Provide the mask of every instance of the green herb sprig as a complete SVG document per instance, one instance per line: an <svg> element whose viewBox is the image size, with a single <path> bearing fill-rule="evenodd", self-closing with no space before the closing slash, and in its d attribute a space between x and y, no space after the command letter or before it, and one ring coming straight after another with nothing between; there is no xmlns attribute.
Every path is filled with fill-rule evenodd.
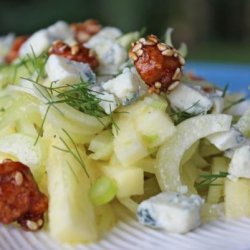
<svg viewBox="0 0 250 250"><path fill-rule="evenodd" d="M229 83L227 83L224 87L222 91L222 95L220 96L224 98L226 95L229 87Z"/></svg>
<svg viewBox="0 0 250 250"><path fill-rule="evenodd" d="M199 176L205 180L203 180L195 184L195 187L198 188L205 188L211 186L218 186L222 185L220 184L213 183L219 178L224 178L228 176L228 173L226 172L220 172L217 174L202 174Z"/></svg>
<svg viewBox="0 0 250 250"><path fill-rule="evenodd" d="M173 109L172 107L171 111L170 116L173 120L175 125L177 125L184 121L184 120L197 116L204 114L204 111L198 112L199 113L192 112L194 113L187 112L191 109L199 104L199 100L192 105L184 110L176 109L178 108Z"/></svg>
<svg viewBox="0 0 250 250"><path fill-rule="evenodd" d="M32 55L29 55L29 65L33 66L31 70L28 65L26 65L27 69L36 73L35 79L22 77L24 79L32 83L34 87L44 99L46 105L48 105L39 130L35 143L36 144L38 140L42 135L44 124L51 107L55 108L58 112L62 113L59 108L57 104L64 103L83 113L87 114L96 118L101 123L104 125L101 118L109 116L110 117L110 121L115 127L118 132L118 128L119 129L113 118L113 114L107 115L104 110L99 104L101 101L112 102L108 100L102 99L101 96L103 93L89 89L90 84L81 78L79 82L73 85L55 86L56 81L52 81L48 87L40 83L46 77L45 66L48 59L48 54L46 53L40 56L36 56L32 47Z"/></svg>
<svg viewBox="0 0 250 250"><path fill-rule="evenodd" d="M100 95L104 95L100 92L94 91L90 89L89 88L89 84L81 79L82 80L78 83L73 85L68 85L64 86L63 90L60 88L49 87L49 90L55 94L56 94L56 99L58 100L51 100L48 104L66 103L67 104L77 110L86 114L93 116L97 118L101 118L107 115L103 109L103 108L99 106L100 101L104 101L111 102L98 97L97 98L96 94Z"/></svg>
<svg viewBox="0 0 250 250"><path fill-rule="evenodd" d="M78 162L83 169L86 175L89 177L89 174L87 170L84 162L80 154L76 144L73 139L68 132L64 129L62 129L62 130L65 135L69 140L73 147L73 149L68 145L64 138L60 136L59 139L63 144L65 147L66 148L62 148L55 146L53 146L54 148L64 152L66 153L70 153L74 159ZM68 162L69 166L71 165Z"/></svg>

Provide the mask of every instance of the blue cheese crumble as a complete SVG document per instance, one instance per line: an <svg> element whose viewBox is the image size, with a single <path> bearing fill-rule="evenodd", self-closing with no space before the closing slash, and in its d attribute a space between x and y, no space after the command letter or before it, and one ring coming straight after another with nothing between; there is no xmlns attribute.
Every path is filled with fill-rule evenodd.
<svg viewBox="0 0 250 250"><path fill-rule="evenodd" d="M68 85L72 85L78 83L82 80L91 84L94 84L96 80L96 77L94 73L88 64L69 60L69 59L60 56L54 55L50 55L46 63L45 68L47 74L50 81L50 82L54 82L54 86L56 87Z"/></svg>
<svg viewBox="0 0 250 250"><path fill-rule="evenodd" d="M137 212L137 217L140 223L151 227L156 228L163 229L169 232L178 233L186 233L191 230L197 228L201 222L200 217L200 213L201 207L203 203L203 199L198 195L194 195L188 196L180 193L170 192L163 192L149 199L142 202L139 206Z"/></svg>

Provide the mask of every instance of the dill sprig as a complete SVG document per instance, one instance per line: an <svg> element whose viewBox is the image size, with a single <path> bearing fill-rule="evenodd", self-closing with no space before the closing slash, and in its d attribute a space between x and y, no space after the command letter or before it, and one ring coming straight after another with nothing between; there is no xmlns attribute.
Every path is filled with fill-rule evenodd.
<svg viewBox="0 0 250 250"><path fill-rule="evenodd" d="M85 164L80 154L76 144L73 139L68 132L64 129L62 129L63 132L69 140L73 147L73 149L68 145L64 138L60 136L59 139L63 144L65 147L66 148L62 148L55 146L53 146L54 148L64 152L66 153L70 153L73 158L78 162L83 169L86 175L89 177L89 175L86 168ZM70 164L69 165L70 167Z"/></svg>
<svg viewBox="0 0 250 250"><path fill-rule="evenodd" d="M211 186L219 186L222 184L215 184L214 182L219 178L224 178L228 176L228 173L226 172L221 172L221 171L217 174L202 174L199 176L205 180L203 180L195 184L195 187L198 188L203 188Z"/></svg>
<svg viewBox="0 0 250 250"><path fill-rule="evenodd" d="M175 125L177 125L185 120L199 115L204 114L204 111L198 112L199 113L192 112L194 113L188 112L188 111L198 105L199 101L199 100L192 105L184 110L181 110L177 108L173 109L172 107L170 116L173 120Z"/></svg>
<svg viewBox="0 0 250 250"><path fill-rule="evenodd" d="M96 96L96 94L101 95L102 95L102 93L89 89L89 84L81 79L81 80L78 84L64 86L63 91L61 91L61 88L55 88L51 85L48 89L53 93L53 91L56 95L56 100L52 100L47 104L65 103L77 110L86 114L93 116L97 118L101 118L107 115L104 110L99 104L101 101L105 101L110 102L110 101L102 99Z"/></svg>
<svg viewBox="0 0 250 250"><path fill-rule="evenodd" d="M62 113L56 104L64 103L83 113L93 116L98 119L98 121L104 125L101 118L109 116L110 118L110 122L117 127L111 113L110 115L107 115L104 110L99 104L102 101L111 102L111 101L100 98L103 93L89 89L90 84L81 78L79 82L73 85L55 86L56 81L52 81L48 87L40 83L41 79L46 77L45 69L45 65L48 58L47 52L40 56L36 56L32 48L32 55L29 55L29 63L32 67L36 75L35 79L31 79L23 77L22 78L33 83L34 88L36 89L43 98L45 100L45 104L48 105L39 130L35 143L36 144L43 131L43 127L51 106L57 110L58 112Z"/></svg>
<svg viewBox="0 0 250 250"><path fill-rule="evenodd" d="M48 53L46 52L42 53L40 56L36 56L35 52L34 51L33 47L31 47L32 55L28 54L27 56L29 60L33 67L33 71L36 72L36 82L38 82L41 77L45 77L46 73L45 72L45 65L48 59Z"/></svg>
<svg viewBox="0 0 250 250"><path fill-rule="evenodd" d="M67 164L69 168L71 171L71 172L75 179L77 183L81 183L80 182L74 170L73 169L73 168L69 161L67 161Z"/></svg>
<svg viewBox="0 0 250 250"><path fill-rule="evenodd" d="M28 55L22 58L17 59L19 60L11 64L6 64L0 65L0 71L2 71L4 75L8 76L8 84L11 83L16 83L14 82L20 78L18 77L22 78L19 76L21 68L25 68L27 72L30 76L35 72L37 76L38 81L40 77L44 77L45 75L45 64L48 58L48 54L46 53L42 53L41 55L37 56L35 54L32 48L32 55Z"/></svg>
<svg viewBox="0 0 250 250"><path fill-rule="evenodd" d="M222 95L220 96L224 98L226 95L229 87L229 83L227 83L224 87L222 91Z"/></svg>

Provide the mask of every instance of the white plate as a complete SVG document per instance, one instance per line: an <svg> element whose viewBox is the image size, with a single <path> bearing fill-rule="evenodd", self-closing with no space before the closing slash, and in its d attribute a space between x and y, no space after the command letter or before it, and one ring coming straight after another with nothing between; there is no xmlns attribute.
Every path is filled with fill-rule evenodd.
<svg viewBox="0 0 250 250"><path fill-rule="evenodd" d="M141 249L146 250L176 250L180 249L185 250L221 250L225 249L230 250L243 250L250 249L250 219L245 218L237 221L216 221L204 225L192 232L185 235L169 234L165 232L152 229L141 226L133 217L121 210L117 212L121 220L114 229L103 238L100 242L92 244L72 246L68 245L61 245L44 232L35 233L25 232L11 226L8 227L0 226L0 250L18 250L22 249L27 250L101 250L128 250L130 249L137 250Z"/></svg>
<svg viewBox="0 0 250 250"><path fill-rule="evenodd" d="M18 250L22 249L27 250L102 250L137 250L141 249L146 250L180 250L178 249L187 250L245 250L250 249L250 219L247 218L235 221L216 221L202 226L196 230L185 235L170 234L144 227L137 223L135 219L122 211L118 211L122 221L104 238L98 243L85 245L79 245L74 247L66 245L61 245L45 233L30 233L24 232L13 227L5 227L0 224L0 250ZM247 89L247 87L250 82L249 72L250 66L222 65L203 64L197 63L189 65L189 69L196 69L198 74L223 85L228 82L231 83L231 90ZM218 72L218 74L213 73Z"/></svg>

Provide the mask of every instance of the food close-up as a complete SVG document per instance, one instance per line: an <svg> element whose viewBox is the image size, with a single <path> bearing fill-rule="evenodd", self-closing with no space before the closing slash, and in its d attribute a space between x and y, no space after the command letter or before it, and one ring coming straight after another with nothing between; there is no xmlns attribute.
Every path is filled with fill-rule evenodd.
<svg viewBox="0 0 250 250"><path fill-rule="evenodd" d="M160 36L142 31L123 32L118 27L106 26L93 19L80 22L70 23L61 20L28 35L8 35L0 37L0 220L3 227L36 235L43 232L60 244L75 245L97 243L112 233L121 221L126 221L121 214L128 214L135 224L159 233L184 235L215 220L237 219L250 216L250 101L247 96L248 84L244 92L231 92L226 84L223 88L185 69L187 61L187 46L184 42L180 46L172 41L173 29L166 27L164 34Z"/></svg>

